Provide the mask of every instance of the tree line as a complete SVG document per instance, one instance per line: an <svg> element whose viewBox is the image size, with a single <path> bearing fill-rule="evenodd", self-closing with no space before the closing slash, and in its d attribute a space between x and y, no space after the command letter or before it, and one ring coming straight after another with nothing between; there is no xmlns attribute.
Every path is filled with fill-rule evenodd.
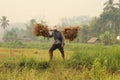
<svg viewBox="0 0 120 80"><path fill-rule="evenodd" d="M120 35L120 0L116 4L114 0L109 0L104 3L104 5L103 12L101 13L99 17L95 17L91 18L82 16L82 17L65 18L62 18L60 23L58 25L62 28L72 25L70 26L80 26L79 38L78 36L77 40L78 38L80 42L88 42L86 41L92 37L96 37L103 39L104 39L106 34L108 35L106 36L114 35L114 37L112 38L114 38ZM24 32L22 33L26 34L24 35L34 40L35 38L32 34L33 26L36 21L36 19L31 19L29 23L30 24L26 24L26 29L25 31L21 30L19 30ZM9 25L9 21L6 16L2 16L1 20L0 18L1 27L4 29ZM40 23L46 24L46 20L45 22L42 18L41 20ZM18 31L13 29L10 31L13 32ZM102 34L102 38L101 37Z"/></svg>

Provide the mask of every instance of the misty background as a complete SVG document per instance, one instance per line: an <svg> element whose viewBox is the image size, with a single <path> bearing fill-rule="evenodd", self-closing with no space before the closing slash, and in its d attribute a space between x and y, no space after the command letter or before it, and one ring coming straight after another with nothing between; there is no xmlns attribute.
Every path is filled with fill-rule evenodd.
<svg viewBox="0 0 120 80"><path fill-rule="evenodd" d="M37 38L32 34L34 23L39 23L43 24L48 25L48 27L56 25L59 26L60 29L62 29L69 26L78 26L80 27L80 31L79 36L76 40L76 41L81 42L87 42L90 38L94 37L101 38L99 37L103 34L106 34L107 31L109 35L114 35L114 39L117 36L119 36L120 26L119 22L120 16L120 0L94 0L90 1L84 0L49 0L30 0L32 1L24 0L26 1L22 0L18 1L19 0L0 0L0 11L1 9L0 17L1 21L0 34L0 41L7 41L20 40L25 39L29 41L30 40L41 40L41 37L37 37ZM2 24L3 16L7 22L8 20L8 23L4 24L5 26L2 25Z"/></svg>

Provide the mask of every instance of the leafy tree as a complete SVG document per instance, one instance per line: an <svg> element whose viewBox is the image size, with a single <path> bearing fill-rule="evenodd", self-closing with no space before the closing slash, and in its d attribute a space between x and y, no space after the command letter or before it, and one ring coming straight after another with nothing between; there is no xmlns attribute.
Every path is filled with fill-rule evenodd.
<svg viewBox="0 0 120 80"><path fill-rule="evenodd" d="M101 41L106 45L110 45L114 43L115 39L115 38L114 34L113 34L108 31L107 31L102 34L100 36Z"/></svg>
<svg viewBox="0 0 120 80"><path fill-rule="evenodd" d="M87 42L87 41L90 37L90 26L86 24L82 25L82 26L80 30L80 34L79 34L81 38L80 38L83 43Z"/></svg>
<svg viewBox="0 0 120 80"><path fill-rule="evenodd" d="M109 0L103 4L105 5L104 10L106 12L108 12L114 9L114 5L113 4L114 0Z"/></svg>
<svg viewBox="0 0 120 80"><path fill-rule="evenodd" d="M118 6L118 10L120 10L120 0L119 1L119 3L114 3L114 6L117 6L116 9Z"/></svg>
<svg viewBox="0 0 120 80"><path fill-rule="evenodd" d="M120 4L120 0L119 1L119 3L115 3L114 5L114 0L110 0L106 2L105 5L106 5L103 12L100 16L101 17L97 17L93 18L93 21L92 19L88 25L87 22L84 26L83 24L81 28L81 33L80 33L82 41L83 42L87 40L88 38L93 37L98 37L105 32L105 34L107 34L106 31L109 31L109 33L114 33L116 37L117 36L120 34L120 21L119 23L120 19L120 9L118 9ZM118 5L118 7L115 6Z"/></svg>
<svg viewBox="0 0 120 80"><path fill-rule="evenodd" d="M92 36L96 36L97 37L99 35L100 31L99 32L99 27L97 27L97 23L99 19L100 18L95 17L90 21L89 26L89 34Z"/></svg>
<svg viewBox="0 0 120 80"><path fill-rule="evenodd" d="M110 30L110 31L115 33L117 37L118 34L119 36L120 29L119 31L120 27L120 22L119 24L120 18L120 12L116 11L109 11L111 12L103 13L101 16L100 22L104 22L102 23L104 27L103 26L103 31Z"/></svg>
<svg viewBox="0 0 120 80"><path fill-rule="evenodd" d="M8 21L6 16L2 16L2 17L0 20L1 26L4 30L9 24L9 19Z"/></svg>
<svg viewBox="0 0 120 80"><path fill-rule="evenodd" d="M18 31L14 28L10 29L12 30L6 30L3 36L3 40L6 42L9 41L13 41L17 40L17 35L18 37L17 33Z"/></svg>
<svg viewBox="0 0 120 80"><path fill-rule="evenodd" d="M120 33L120 21L119 23L120 19L120 9L119 9L116 7L114 6L120 3L115 3L114 5L114 0L110 0L105 3L106 7L104 8L104 12L101 14L99 18L97 18L97 20L95 24L93 26L93 30L97 33L99 33L97 35L104 33L105 31L109 31L116 34L117 37Z"/></svg>
<svg viewBox="0 0 120 80"><path fill-rule="evenodd" d="M36 20L35 19L31 19L29 23L30 24L26 24L25 36L29 38L34 39L33 33L33 29L34 25L36 22Z"/></svg>

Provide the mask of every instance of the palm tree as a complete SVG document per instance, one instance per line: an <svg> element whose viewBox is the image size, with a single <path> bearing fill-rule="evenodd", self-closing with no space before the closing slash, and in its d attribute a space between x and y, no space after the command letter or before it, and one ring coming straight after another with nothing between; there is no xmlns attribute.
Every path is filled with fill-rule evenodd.
<svg viewBox="0 0 120 80"><path fill-rule="evenodd" d="M106 22L105 22L106 27L108 29L111 28L112 32L114 32L116 35L119 35L120 32L120 24L119 21L120 21L120 0L119 0L119 3L114 3L114 0L108 0L104 5L106 5L104 9L104 12L102 16L103 18ZM108 27L107 27L108 24ZM110 27L108 28L108 27Z"/></svg>
<svg viewBox="0 0 120 80"><path fill-rule="evenodd" d="M107 6L104 7L104 12L108 12L114 9L114 5L113 4L114 0L110 0L106 2L103 4Z"/></svg>
<svg viewBox="0 0 120 80"><path fill-rule="evenodd" d="M118 7L119 11L120 9L120 0L119 1L119 3L115 3L114 5Z"/></svg>
<svg viewBox="0 0 120 80"><path fill-rule="evenodd" d="M117 36L120 34L120 21L119 23L120 19L120 0L119 1L119 2L114 4L114 6L118 6L114 8L116 8L116 13L115 17L116 17L114 21L115 21L115 28Z"/></svg>
<svg viewBox="0 0 120 80"><path fill-rule="evenodd" d="M9 22L8 24L9 20L8 21L6 16L2 16L2 19L0 19L1 26L4 30L9 24Z"/></svg>

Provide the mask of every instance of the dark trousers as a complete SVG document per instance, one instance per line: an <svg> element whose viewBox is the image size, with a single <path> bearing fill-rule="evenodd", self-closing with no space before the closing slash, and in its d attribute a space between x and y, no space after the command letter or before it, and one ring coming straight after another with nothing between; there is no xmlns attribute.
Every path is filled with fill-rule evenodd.
<svg viewBox="0 0 120 80"><path fill-rule="evenodd" d="M59 49L59 50L61 53L63 60L65 55L64 54L64 47L63 49L62 44L53 44L51 48L49 50L50 59L52 59L53 55L53 51L57 49Z"/></svg>

